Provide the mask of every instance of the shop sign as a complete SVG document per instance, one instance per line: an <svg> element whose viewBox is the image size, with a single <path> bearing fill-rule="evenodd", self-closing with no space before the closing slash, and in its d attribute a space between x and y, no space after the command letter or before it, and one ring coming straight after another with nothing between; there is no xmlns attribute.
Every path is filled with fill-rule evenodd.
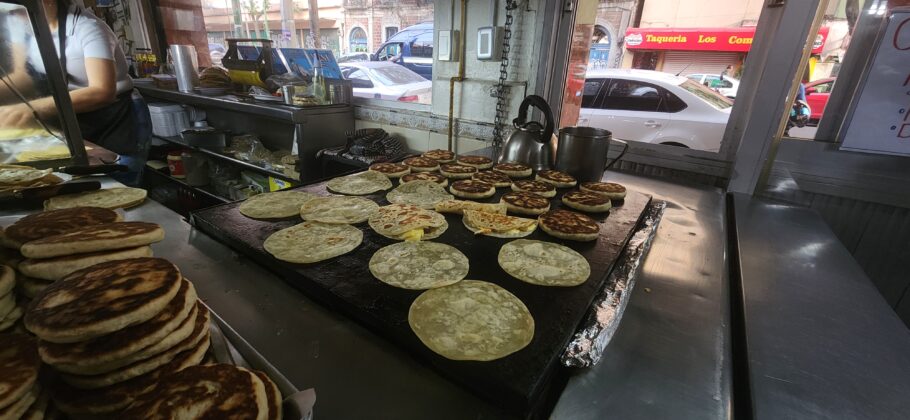
<svg viewBox="0 0 910 420"><path fill-rule="evenodd" d="M746 52L751 48L755 33L755 27L745 27L741 28L697 28L693 29L665 28L632 28L628 30L624 39L626 48L633 50L677 50L700 51L723 51ZM821 54L828 32L828 27L822 27L814 40L812 54Z"/></svg>

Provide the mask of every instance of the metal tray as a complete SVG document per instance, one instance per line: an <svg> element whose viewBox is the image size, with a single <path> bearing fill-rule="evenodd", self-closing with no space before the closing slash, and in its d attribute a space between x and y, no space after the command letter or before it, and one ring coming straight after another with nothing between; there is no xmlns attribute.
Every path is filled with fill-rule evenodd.
<svg viewBox="0 0 910 420"><path fill-rule="evenodd" d="M488 362L452 361L437 355L423 345L410 329L407 320L408 308L420 292L391 287L373 278L368 269L368 261L376 250L395 242L373 232L365 223L357 226L364 232L363 243L351 253L314 264L292 264L276 260L262 248L263 241L272 233L300 222L299 218L271 221L254 220L239 214L239 202L216 206L193 213L190 220L193 225L274 271L291 285L324 304L345 313L380 334L402 346L447 377L514 414L531 418L543 417L552 407L567 378L567 370L561 366L560 357L586 314L596 294L601 291L615 261L651 200L651 196L630 190L625 200L618 202L608 215L594 216L602 226L600 239L590 242L562 241L547 235L539 229L527 238L561 243L581 253L591 263L592 275L583 285L567 288L548 288L525 283L511 277L499 267L496 257L501 246L510 240L482 236L476 237L462 225L461 216L446 215L449 229L435 241L455 246L471 259L471 267L467 278L493 282L509 290L526 304L535 320L535 337L527 347L502 359ZM295 189L321 195L328 195L322 182ZM381 205L388 205L383 192L366 196ZM559 197L570 189L561 189L552 201L552 208L563 207ZM495 202L509 189L499 189L493 198L478 201Z"/></svg>

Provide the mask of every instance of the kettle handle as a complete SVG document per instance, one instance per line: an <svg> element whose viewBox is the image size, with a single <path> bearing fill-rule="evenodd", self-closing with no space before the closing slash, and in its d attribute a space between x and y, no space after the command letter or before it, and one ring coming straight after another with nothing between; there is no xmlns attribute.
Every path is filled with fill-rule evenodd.
<svg viewBox="0 0 910 420"><path fill-rule="evenodd" d="M549 142L551 137L554 133L555 125L552 111L544 98L537 95L529 95L520 104L518 116L513 120L513 124L517 127L524 124L527 120L528 109L530 105L532 105L540 110L544 115L546 123L543 135L537 142L544 143Z"/></svg>

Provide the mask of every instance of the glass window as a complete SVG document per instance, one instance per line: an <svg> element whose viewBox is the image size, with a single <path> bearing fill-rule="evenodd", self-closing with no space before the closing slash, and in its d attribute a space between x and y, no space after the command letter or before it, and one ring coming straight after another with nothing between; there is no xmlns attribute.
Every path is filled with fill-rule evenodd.
<svg viewBox="0 0 910 420"><path fill-rule="evenodd" d="M433 58L433 53L434 41L432 32L427 32L419 36L418 35L411 45L411 56L426 58Z"/></svg>
<svg viewBox="0 0 910 420"><path fill-rule="evenodd" d="M665 103L667 112L673 113L681 111L686 108L687 108L687 104L680 98L676 95L669 91L665 91L665 95L666 99Z"/></svg>
<svg viewBox="0 0 910 420"><path fill-rule="evenodd" d="M600 101L597 100L606 79L587 79L584 86L582 102L582 108L600 108Z"/></svg>
<svg viewBox="0 0 910 420"><path fill-rule="evenodd" d="M429 82L418 74L402 66L390 66L386 67L381 67L372 69L371 72L378 81L384 85L389 86L400 85L414 83Z"/></svg>
<svg viewBox="0 0 910 420"><path fill-rule="evenodd" d="M365 31L362 28L356 27L351 31L350 42L350 52L367 52L367 36Z"/></svg>
<svg viewBox="0 0 910 420"><path fill-rule="evenodd" d="M662 99L657 86L648 83L631 80L619 79L613 79L611 82L604 99L603 108L632 111L641 111L658 112Z"/></svg>
<svg viewBox="0 0 910 420"><path fill-rule="evenodd" d="M733 103L732 101L720 94L705 87L704 85L687 80L679 86L688 91L713 107L720 110L732 107Z"/></svg>
<svg viewBox="0 0 910 420"><path fill-rule="evenodd" d="M434 63L434 2L407 0L321 0L311 1L253 0L232 1L220 0L201 0L206 41L226 47L225 38L242 38L271 39L273 47L285 51L300 48L330 49L338 63L350 63L383 61L402 67L428 79L432 78ZM369 98L395 101L407 92L385 92L381 95L370 94ZM213 47L210 53L213 63L218 63L224 54ZM421 100L430 100L430 94L421 93ZM202 51L205 45L196 45L197 51ZM209 62L200 60L200 64L207 66ZM314 38L310 32L315 32L318 36ZM326 77L339 77L335 73ZM310 10L313 3L317 10Z"/></svg>

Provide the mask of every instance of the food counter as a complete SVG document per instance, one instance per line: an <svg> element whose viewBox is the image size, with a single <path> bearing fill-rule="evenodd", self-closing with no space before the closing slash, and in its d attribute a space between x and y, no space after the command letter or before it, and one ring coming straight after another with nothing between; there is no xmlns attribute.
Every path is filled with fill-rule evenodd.
<svg viewBox="0 0 910 420"><path fill-rule="evenodd" d="M553 418L602 418L609 415L627 418L693 417L698 418L725 418L729 415L731 382L722 226L722 196L719 190L678 185L641 177L610 173L609 179L625 184L630 190L643 191L669 203L650 252L643 263L628 309L600 364L592 368L573 371L552 413ZM126 212L127 219L160 223L167 233L165 240L153 246L156 255L173 261L196 285L200 297L300 389L315 388L318 397L317 418L376 418L385 414L400 418L503 418L504 413L426 367L392 343L376 335L333 310L312 301L261 266L232 252L229 248L193 228L174 213L155 202L149 201ZM8 224L21 212L3 211L0 223Z"/></svg>

